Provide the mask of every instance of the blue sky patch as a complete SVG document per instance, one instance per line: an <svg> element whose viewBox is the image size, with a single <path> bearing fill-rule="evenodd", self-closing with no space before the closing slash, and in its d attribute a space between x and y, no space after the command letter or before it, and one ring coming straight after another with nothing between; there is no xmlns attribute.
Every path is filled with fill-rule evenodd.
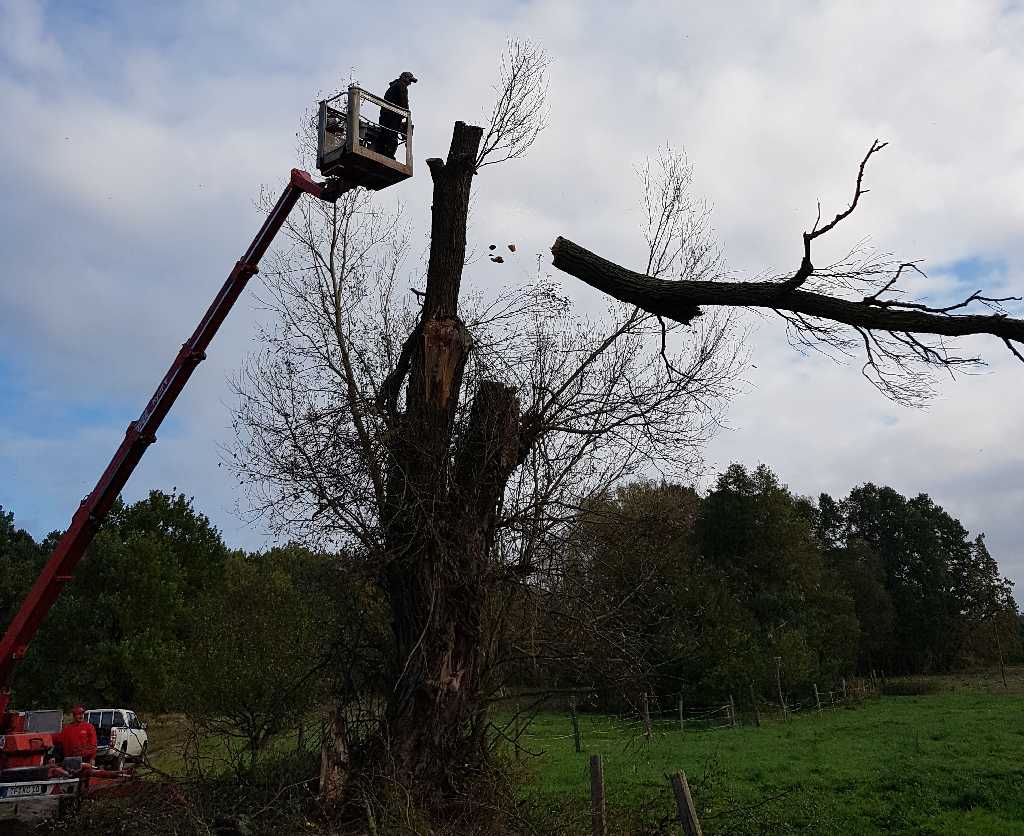
<svg viewBox="0 0 1024 836"><path fill-rule="evenodd" d="M1007 272L1007 261L1001 257L987 257L980 255L973 255L950 263L938 265L934 270L935 273L952 275L964 283L975 283L979 280L994 277L1003 277Z"/></svg>

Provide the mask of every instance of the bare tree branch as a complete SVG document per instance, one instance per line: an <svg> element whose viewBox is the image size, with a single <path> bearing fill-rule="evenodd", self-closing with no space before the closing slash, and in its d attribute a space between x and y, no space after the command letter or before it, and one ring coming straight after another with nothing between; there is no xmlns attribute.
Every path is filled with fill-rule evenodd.
<svg viewBox="0 0 1024 836"><path fill-rule="evenodd" d="M548 89L547 70L552 60L545 50L528 40L513 39L508 42L501 64L499 81L495 88L497 96L488 121L488 125L477 155L477 168L521 157L527 152L547 123L548 113L546 101Z"/></svg>
<svg viewBox="0 0 1024 836"><path fill-rule="evenodd" d="M848 208L840 212L826 225L819 227L821 215L821 207L819 201L817 218L810 232L803 232L803 256L799 268L792 277L779 285L778 290L780 296L798 288L810 277L814 270L811 258L811 245L814 240L826 234L854 212L861 196L869 191L863 188L863 179L866 166L872 155L885 148L887 143L875 139L859 166L853 198Z"/></svg>

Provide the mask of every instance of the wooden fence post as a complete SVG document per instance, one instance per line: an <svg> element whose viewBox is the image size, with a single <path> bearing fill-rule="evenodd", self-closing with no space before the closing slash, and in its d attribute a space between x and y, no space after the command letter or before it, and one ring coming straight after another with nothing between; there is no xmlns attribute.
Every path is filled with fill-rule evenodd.
<svg viewBox="0 0 1024 836"><path fill-rule="evenodd" d="M814 682L813 687L816 703L817 711L819 715L822 711L821 703L820 696L817 684Z"/></svg>
<svg viewBox="0 0 1024 836"><path fill-rule="evenodd" d="M685 836L702 836L702 831L685 775L681 770L677 770L670 778L677 805L677 812L679 820L682 825Z"/></svg>
<svg viewBox="0 0 1024 836"><path fill-rule="evenodd" d="M569 702L575 747L576 754L582 752L580 733L577 712L577 699L575 695L571 695Z"/></svg>
<svg viewBox="0 0 1024 836"><path fill-rule="evenodd" d="M749 686L753 716L755 726L759 728L761 725L759 710L755 693L753 681L750 681Z"/></svg>
<svg viewBox="0 0 1024 836"><path fill-rule="evenodd" d="M1010 687L1007 683L1007 669L1006 665L1002 664L1002 643L999 639L999 631L994 621L993 620L992 625L995 629L992 631L995 635L995 652L999 660L999 674L1002 678L1002 687Z"/></svg>
<svg viewBox="0 0 1024 836"><path fill-rule="evenodd" d="M590 759L591 793L592 836L607 836L606 819L605 794L602 755L592 755Z"/></svg>
<svg viewBox="0 0 1024 836"><path fill-rule="evenodd" d="M678 698L679 729L682 733L685 729L684 710L683 695L681 691Z"/></svg>
<svg viewBox="0 0 1024 836"><path fill-rule="evenodd" d="M781 682L781 657L776 657L776 673L777 691L784 721L788 721L788 711L783 693Z"/></svg>
<svg viewBox="0 0 1024 836"><path fill-rule="evenodd" d="M517 762L520 758L520 747L519 743L521 715L521 706L518 700L515 704L515 713L512 732L513 732L513 737L514 755Z"/></svg>
<svg viewBox="0 0 1024 836"><path fill-rule="evenodd" d="M730 718L731 726L734 728L738 727L738 723L736 714L735 705L734 699L732 694L730 694L729 697Z"/></svg>
<svg viewBox="0 0 1024 836"><path fill-rule="evenodd" d="M847 697L847 683L845 677L842 677L841 681L843 700L845 704Z"/></svg>
<svg viewBox="0 0 1024 836"><path fill-rule="evenodd" d="M650 718L648 696L647 692L643 692L641 695L641 717L643 721L645 736L649 742L652 735L651 722Z"/></svg>

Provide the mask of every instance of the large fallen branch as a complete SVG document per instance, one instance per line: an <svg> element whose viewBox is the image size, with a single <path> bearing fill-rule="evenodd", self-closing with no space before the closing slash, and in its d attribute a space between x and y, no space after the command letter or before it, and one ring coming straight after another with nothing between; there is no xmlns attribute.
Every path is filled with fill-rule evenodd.
<svg viewBox="0 0 1024 836"><path fill-rule="evenodd" d="M802 256L794 275L773 281L737 282L696 279L692 276L670 281L628 270L560 236L552 247L554 266L617 299L659 316L687 324L701 314L701 306L748 307L772 310L786 321L791 339L801 347L836 352L851 357L859 345L866 354L862 374L886 395L901 403L922 403L934 392L926 374L939 368L949 371L982 363L979 357L957 355L946 339L978 334L997 336L1015 357L1024 363L1024 320L1010 317L1002 303L1021 301L1020 297L992 297L978 290L959 301L942 307L906 299L898 284L905 271L921 272L915 263L887 264L883 258L858 259L857 249L841 261L818 271L812 262L812 244L850 216L867 190L864 186L865 169L871 157L887 145L875 139L859 165L853 197L849 206L822 225L820 202L813 227L802 235ZM982 306L992 313L973 313L971 306Z"/></svg>
<svg viewBox="0 0 1024 836"><path fill-rule="evenodd" d="M1020 359L1024 359L1012 342L1024 344L1024 321L1001 313L987 315L947 313L947 309L906 309L869 297L856 301L795 289L780 292L780 282L671 281L652 278L617 265L560 236L552 247L554 266L618 300L635 305L654 314L685 323L700 315L700 306L724 306L757 307L826 319L863 329L957 337L978 334L992 335L1003 340ZM974 296L977 301L993 301L986 297Z"/></svg>

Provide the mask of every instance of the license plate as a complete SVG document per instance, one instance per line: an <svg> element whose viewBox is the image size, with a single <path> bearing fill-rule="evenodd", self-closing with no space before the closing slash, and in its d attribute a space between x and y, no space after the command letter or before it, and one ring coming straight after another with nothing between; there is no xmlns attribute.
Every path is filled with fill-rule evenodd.
<svg viewBox="0 0 1024 836"><path fill-rule="evenodd" d="M6 800L35 797L44 795L46 787L41 784L29 784L24 786L14 786L0 787L0 799Z"/></svg>

